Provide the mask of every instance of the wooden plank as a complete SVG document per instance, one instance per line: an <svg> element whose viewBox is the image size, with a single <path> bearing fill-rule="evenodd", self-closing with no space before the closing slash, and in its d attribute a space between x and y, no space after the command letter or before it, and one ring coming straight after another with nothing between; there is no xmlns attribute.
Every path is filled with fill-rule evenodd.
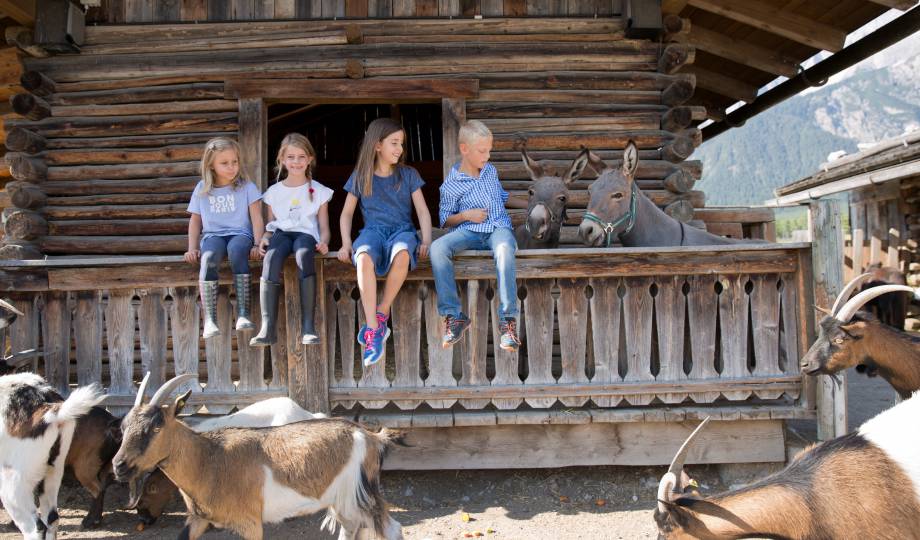
<svg viewBox="0 0 920 540"><path fill-rule="evenodd" d="M396 297L392 309L392 326L395 366L395 373L394 386L407 387L423 387L423 382L420 375L420 362L421 342L420 338L422 307L422 301L419 294L421 286L419 282L406 282ZM416 400L400 401L394 403L403 410L416 408L421 402ZM351 344L355 343L352 337Z"/></svg>
<svg viewBox="0 0 920 540"><path fill-rule="evenodd" d="M356 355L358 347L356 347L357 321L357 310L360 302L351 297L357 285L353 282L329 282L328 287L336 289L326 296L334 299L337 290L339 297L335 304L336 319L338 331L340 352L340 370L341 376L336 378L336 386L356 387L357 383L355 377L355 365L361 355ZM347 409L355 404L346 405ZM327 305L332 305L332 302L327 302Z"/></svg>
<svg viewBox="0 0 920 540"><path fill-rule="evenodd" d="M24 315L18 317L10 327L8 335L11 354L32 349L38 349L41 345L39 338L40 315L36 305L36 301L39 295L20 293L10 296L10 303ZM32 372L38 372L39 357L35 357L32 363Z"/></svg>
<svg viewBox="0 0 920 540"><path fill-rule="evenodd" d="M232 4L227 0L208 0L208 21L226 21L230 20L231 10Z"/></svg>
<svg viewBox="0 0 920 540"><path fill-rule="evenodd" d="M296 79L228 78L225 84L225 95L227 99L253 98L334 102L365 102L371 99L383 99L400 101L425 100L448 98L476 98L479 92L477 79L406 79L390 80L386 79L364 80L316 80L307 85Z"/></svg>
<svg viewBox="0 0 920 540"><path fill-rule="evenodd" d="M882 254L883 240L887 239L887 232L884 226L887 210L879 201L871 200L866 203L867 209L867 223L869 235L869 265L882 264Z"/></svg>
<svg viewBox="0 0 920 540"><path fill-rule="evenodd" d="M443 177L447 177L453 165L460 160L458 141L458 133L460 125L466 121L466 101L461 98L441 99L442 111L442 148L443 156L442 163Z"/></svg>
<svg viewBox="0 0 920 540"><path fill-rule="evenodd" d="M301 406L306 409L311 398L307 393L311 383L307 382L305 346L301 344L300 324L301 320L301 312L299 296L299 275L294 261L290 258L286 261L283 273L283 285L282 296L283 302L279 302L279 307L285 312L285 340L287 352L288 387L289 397Z"/></svg>
<svg viewBox="0 0 920 540"><path fill-rule="evenodd" d="M501 348L500 343L499 318L498 314L499 306L499 294L494 294L491 303L490 308L493 355L495 367L495 374L492 381L492 385L515 386L520 387L523 394L523 384L519 371L519 366L521 350L512 352ZM516 409L523 401L521 397L515 398L493 398L492 403L497 409L504 410ZM493 280L492 284L493 290L497 285ZM519 329L523 329L523 325L519 325Z"/></svg>
<svg viewBox="0 0 920 540"><path fill-rule="evenodd" d="M76 294L76 302L75 317L78 322L78 330L74 334L75 353L77 372L77 385L82 386L101 382L103 322L102 305L99 291L81 291Z"/></svg>
<svg viewBox="0 0 920 540"><path fill-rule="evenodd" d="M792 77L796 74L796 62L773 49L766 48L747 41L736 39L712 29L708 29L694 24L688 34L676 36L677 41L689 43L699 50L705 51L716 56L772 74L779 76Z"/></svg>
<svg viewBox="0 0 920 540"><path fill-rule="evenodd" d="M689 0L690 5L754 27L759 29L817 49L837 52L843 48L847 32L809 18L786 11L762 0L745 0L741 2L730 0Z"/></svg>
<svg viewBox="0 0 920 540"><path fill-rule="evenodd" d="M45 304L42 313L42 325L44 368L44 375L48 383L64 395L68 394L71 320L71 314L68 304L68 292L50 291L45 294Z"/></svg>
<svg viewBox="0 0 920 540"><path fill-rule="evenodd" d="M526 0L503 0L503 15L507 17L521 17L526 16L527 13Z"/></svg>
<svg viewBox="0 0 920 540"><path fill-rule="evenodd" d="M719 296L720 349L722 364L721 376L725 378L741 378L751 376L748 369L749 309L749 298L746 292L746 286L749 278L745 275L723 275L720 279L722 290ZM728 400L745 400L751 395L746 392L722 392Z"/></svg>
<svg viewBox="0 0 920 540"><path fill-rule="evenodd" d="M438 0L416 0L415 4L416 6L416 11L415 15L418 17L438 17Z"/></svg>
<svg viewBox="0 0 920 540"><path fill-rule="evenodd" d="M217 308L217 322L221 331L220 335L205 340L205 350L207 366L207 383L204 389L205 393L212 392L231 392L235 390L231 375L232 353L231 309L227 287L220 287L218 297ZM231 411L233 407L226 405L215 405L212 409L209 405L208 410L218 414L225 414Z"/></svg>
<svg viewBox="0 0 920 540"><path fill-rule="evenodd" d="M851 204L851 206L852 266L852 273L851 278L863 272L867 266L865 255L865 240L867 228L866 203Z"/></svg>
<svg viewBox="0 0 920 540"><path fill-rule="evenodd" d="M437 296L432 282L424 287L424 307L425 323L428 351L428 377L425 381L425 388L432 388L445 387L449 388L458 386L453 374L452 366L453 362L453 350L441 348L441 340L444 330L442 322L437 310ZM434 409L448 409L456 403L456 399L450 400L436 400L426 399L426 403ZM492 270L494 276L494 263Z"/></svg>
<svg viewBox="0 0 920 540"><path fill-rule="evenodd" d="M180 19L183 21L206 21L208 18L208 4L207 0L181 0L180 7Z"/></svg>
<svg viewBox="0 0 920 540"><path fill-rule="evenodd" d="M117 289L109 292L105 313L106 335L110 374L109 395L122 395L134 397L137 393L133 383L134 348L135 326L135 314L132 302L134 294L134 289ZM130 406L125 407L108 407L113 414L119 415L126 413Z"/></svg>
<svg viewBox="0 0 920 540"><path fill-rule="evenodd" d="M416 0L392 0L392 17L414 17L416 14Z"/></svg>
<svg viewBox="0 0 920 540"><path fill-rule="evenodd" d="M29 27L34 26L36 13L36 4L35 0L0 0L0 11L20 24Z"/></svg>
<svg viewBox="0 0 920 540"><path fill-rule="evenodd" d="M267 122L267 107L263 99L257 98L245 98L239 100L239 141L242 153L240 157L241 161L246 167L244 174L262 191L268 188L267 152L268 129Z"/></svg>
<svg viewBox="0 0 920 540"><path fill-rule="evenodd" d="M688 294L688 320L690 327L690 338L692 365L688 378L693 380L700 379L711 379L720 376L715 366L715 354L716 348L718 297L714 290L716 279L710 276L689 276L687 280L690 288ZM719 397L719 392L712 392L703 394L696 393L691 396L695 402L700 403L712 402Z"/></svg>
<svg viewBox="0 0 920 540"><path fill-rule="evenodd" d="M341 18L345 16L345 0L322 0L322 6L321 17L326 19Z"/></svg>
<svg viewBox="0 0 920 540"><path fill-rule="evenodd" d="M460 0L460 15L470 17L480 14L480 0Z"/></svg>
<svg viewBox="0 0 920 540"><path fill-rule="evenodd" d="M684 353L686 308L687 300L683 293L685 278L681 276L672 276L657 280L658 291L654 299L657 336L659 370L655 380L685 380L687 377L684 371ZM682 403L688 394L669 394L658 394L659 399L666 403Z"/></svg>
<svg viewBox="0 0 920 540"><path fill-rule="evenodd" d="M591 423L587 424L471 426L462 429L450 428L411 429L406 440L408 447L398 447L389 455L384 467L389 470L488 469L610 465L648 466L668 464L678 448L697 423L633 422L620 424ZM701 435L701 442L691 448L686 463L744 463L785 461L785 448L781 420L748 420L731 422L713 421ZM550 441L578 441L578 451L573 453L571 445L557 444Z"/></svg>
<svg viewBox="0 0 920 540"><path fill-rule="evenodd" d="M799 373L799 332L800 324L798 318L798 307L799 301L795 275L786 274L781 277L783 286L780 292L781 311L783 321L779 368L787 374L794 374Z"/></svg>
<svg viewBox="0 0 920 540"><path fill-rule="evenodd" d="M345 0L345 17L365 18L369 16L368 4L368 0Z"/></svg>
<svg viewBox="0 0 920 540"><path fill-rule="evenodd" d="M270 353L272 373L272 379L269 385L270 389L284 389L287 396L288 392L289 371L288 368L288 347L287 334L286 311L284 303L279 302L276 324L277 334L277 343L270 345Z"/></svg>
<svg viewBox="0 0 920 540"><path fill-rule="evenodd" d="M754 368L751 372L756 375L769 375L783 373L779 364L781 293L779 289L779 275L759 275L750 277L753 287L750 297L751 307L751 320L754 342ZM763 399L777 399L782 394L758 392L757 396Z"/></svg>
<svg viewBox="0 0 920 540"><path fill-rule="evenodd" d="M589 301L592 329L594 372L591 382L600 384L622 381L619 372L619 359L621 328L621 308L622 302L617 290L623 282L619 279L613 278L590 278L589 283L592 289L593 293ZM592 401L599 407L611 407L618 405L619 399L614 400L592 394Z"/></svg>
<svg viewBox="0 0 920 540"><path fill-rule="evenodd" d="M296 14L295 0L275 0L275 8L274 19L291 19L295 18Z"/></svg>
<svg viewBox="0 0 920 540"><path fill-rule="evenodd" d="M252 19L266 19L270 20L275 18L275 0L254 0L253 5Z"/></svg>
<svg viewBox="0 0 920 540"><path fill-rule="evenodd" d="M441 17L450 16L456 16L460 14L459 0L439 0L439 14Z"/></svg>
<svg viewBox="0 0 920 540"><path fill-rule="evenodd" d="M239 368L239 391L250 392L267 390L264 370L265 364L266 351L264 347L250 347L249 342L261 326L259 283L250 284L251 290L251 319L255 325L256 329L242 330L234 330L237 346L237 353ZM235 321L237 310L238 298L234 302L232 320Z"/></svg>
<svg viewBox="0 0 920 540"><path fill-rule="evenodd" d="M534 280L524 280L522 287L526 289L526 295L523 302L524 320L526 332L528 375L524 382L526 395L526 386L540 384L552 384L557 382L552 373L552 360L554 317L554 304L552 293L553 282L549 280ZM542 408L551 407L558 399L554 396L540 398L524 398L531 407Z"/></svg>
<svg viewBox="0 0 920 540"><path fill-rule="evenodd" d="M884 265L893 268L900 269L899 251L902 243L902 239L906 240L906 237L902 233L905 215L900 210L898 200L889 200L886 204L886 209L888 229L887 244L887 250Z"/></svg>
<svg viewBox="0 0 920 540"><path fill-rule="evenodd" d="M199 335L200 319L197 287L176 287L170 289L170 295L172 299L169 316L171 326L172 348L174 363L174 375L178 375L190 373L199 374ZM190 389L196 392L201 392L201 387L197 381L191 381L182 387L183 392Z"/></svg>
<svg viewBox="0 0 920 540"><path fill-rule="evenodd" d="M141 365L142 373L150 373L149 385L154 388L159 388L166 380L167 328L167 316L165 306L166 289L159 288L139 290L141 301L138 313L138 325L140 337Z"/></svg>
<svg viewBox="0 0 920 540"><path fill-rule="evenodd" d="M500 17L504 16L504 4L503 0L481 0L479 8L481 15L488 17Z"/></svg>
<svg viewBox="0 0 920 540"><path fill-rule="evenodd" d="M315 412L330 413L330 408L328 397L330 360L327 356L326 342L330 339L326 331L325 315L326 309L326 296L318 293L315 301L314 322L320 343L312 345L301 346L304 356L304 371L306 378L306 409ZM324 270L324 263L316 264L316 271L317 291L325 291ZM295 334L298 343L301 337L298 330ZM293 264L288 268L293 271ZM299 318L297 324L299 330Z"/></svg>
<svg viewBox="0 0 920 540"><path fill-rule="evenodd" d="M388 18L392 16L392 0L368 0L368 8L369 16L373 18Z"/></svg>
<svg viewBox="0 0 920 540"><path fill-rule="evenodd" d="M624 382L633 382L650 381L655 379L651 371L652 312L654 300L649 289L654 282L652 278L625 279L626 294L623 298L625 331L626 335L627 370L624 378ZM630 396L627 400L633 405L646 405L654 399L654 395L642 395Z"/></svg>
<svg viewBox="0 0 920 540"><path fill-rule="evenodd" d="M588 279L558 279L557 283L560 291L557 301L557 311L562 372L559 379L559 383L589 383L585 368L587 348L588 308L589 301L585 291L588 285ZM587 403L587 398L560 398L561 403L569 407L579 407Z"/></svg>
<svg viewBox="0 0 920 540"><path fill-rule="evenodd" d="M696 77L696 83L698 88L702 88L714 93L730 98L748 103L753 102L757 96L758 87L724 74L699 67L694 65L682 67L681 73L685 73L690 74Z"/></svg>
<svg viewBox="0 0 920 540"><path fill-rule="evenodd" d="M489 321L489 302L486 296L487 280L470 280L466 282L465 307L464 311L471 319L472 323L465 336L457 346L461 363L462 375L458 383L460 387L467 386L488 385L489 381L486 374L486 359L490 326ZM485 408L489 403L490 399L460 399L460 403L466 410L473 410Z"/></svg>

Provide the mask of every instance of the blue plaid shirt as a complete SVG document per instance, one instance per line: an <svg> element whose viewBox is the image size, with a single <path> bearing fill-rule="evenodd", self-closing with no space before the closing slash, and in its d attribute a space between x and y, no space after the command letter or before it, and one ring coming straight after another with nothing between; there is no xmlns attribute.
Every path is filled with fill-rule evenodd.
<svg viewBox="0 0 920 540"><path fill-rule="evenodd" d="M466 220L450 230L461 228L476 232L490 233L497 228L512 228L511 220L504 205L509 195L501 186L495 167L490 162L481 170L479 178L474 178L460 171L460 164L458 163L451 168L450 172L440 188L440 206L439 217L442 228L449 216L468 210L485 208L489 215L481 224Z"/></svg>

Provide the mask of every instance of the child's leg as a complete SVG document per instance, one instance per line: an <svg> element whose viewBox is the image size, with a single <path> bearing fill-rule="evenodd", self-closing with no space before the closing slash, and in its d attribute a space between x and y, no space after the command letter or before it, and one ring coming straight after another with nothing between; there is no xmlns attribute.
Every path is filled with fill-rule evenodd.
<svg viewBox="0 0 920 540"><path fill-rule="evenodd" d="M318 344L320 340L314 325L314 314L316 295L315 255L316 241L310 234L298 234L293 243L295 258L300 274L301 333L301 344Z"/></svg>
<svg viewBox="0 0 920 540"><path fill-rule="evenodd" d="M492 250L497 272L499 300L499 317L503 319L508 318L516 318L519 313L516 283L516 272L515 253L517 248L513 230L505 228L499 228L494 230L489 239L490 246Z"/></svg>
<svg viewBox="0 0 920 540"><path fill-rule="evenodd" d="M374 261L369 252L365 251L357 254L355 260L357 271L358 283L365 319L365 325L372 329L376 329L378 325L376 318L376 304L377 290L375 266Z"/></svg>
<svg viewBox="0 0 920 540"><path fill-rule="evenodd" d="M385 281L383 296L377 309L385 315L389 316L393 301L404 283L409 272L410 258L408 251L402 250L394 255L388 274Z"/></svg>
<svg viewBox="0 0 920 540"><path fill-rule="evenodd" d="M218 286L218 269L227 252L227 243L230 237L215 236L208 238L201 243L201 257L200 261L199 286L203 310L205 316L202 337L207 339L220 334L217 318Z"/></svg>
<svg viewBox="0 0 920 540"><path fill-rule="evenodd" d="M262 318L259 333L250 340L250 346L266 346L277 342L276 328L279 298L284 260L291 251L292 247L292 238L283 231L277 231L271 236L263 263L262 278L260 284L260 306Z"/></svg>
<svg viewBox="0 0 920 540"><path fill-rule="evenodd" d="M430 253L432 270L438 297L438 313L442 316L458 317L461 312L460 298L458 294L453 263L453 256L460 251L478 246L479 242L477 233L472 232L461 229L457 229L432 242Z"/></svg>
<svg viewBox="0 0 920 540"><path fill-rule="evenodd" d="M253 244L252 239L244 235L236 235L231 238L227 245L231 269L234 275L234 286L236 291L237 305L237 317L235 326L237 330L253 329L254 325L251 320L251 281L249 263L249 255Z"/></svg>
<svg viewBox="0 0 920 540"><path fill-rule="evenodd" d="M293 240L289 234L283 231L276 231L270 238L268 247L263 262L262 280L280 284L282 281L282 276L284 261L291 252L293 248Z"/></svg>

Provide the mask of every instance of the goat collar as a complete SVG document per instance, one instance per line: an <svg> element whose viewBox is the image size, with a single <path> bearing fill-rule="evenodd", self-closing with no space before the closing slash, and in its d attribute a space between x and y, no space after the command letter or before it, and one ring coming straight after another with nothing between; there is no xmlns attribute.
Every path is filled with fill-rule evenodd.
<svg viewBox="0 0 920 540"><path fill-rule="evenodd" d="M636 219L638 199L638 188L634 179L631 188L629 210L614 220L609 222L604 221L593 213L589 212L585 214L584 219L595 222L603 228L605 235L605 247L610 247L614 237L614 230L625 222L626 224L625 228L616 235L619 236L626 235L633 229Z"/></svg>

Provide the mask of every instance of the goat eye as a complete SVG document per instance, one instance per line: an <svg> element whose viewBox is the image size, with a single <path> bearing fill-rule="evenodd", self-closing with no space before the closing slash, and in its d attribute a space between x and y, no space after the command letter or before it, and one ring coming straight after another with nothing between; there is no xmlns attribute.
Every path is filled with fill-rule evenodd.
<svg viewBox="0 0 920 540"><path fill-rule="evenodd" d="M159 433L161 430L161 428L159 427L155 427L152 429L153 433Z"/></svg>
<svg viewBox="0 0 920 540"><path fill-rule="evenodd" d="M840 337L834 339L834 343L838 345L842 344L844 341L844 339Z"/></svg>
<svg viewBox="0 0 920 540"><path fill-rule="evenodd" d="M616 200L619 200L623 198L623 194L619 192L617 192L612 194L612 198Z"/></svg>

